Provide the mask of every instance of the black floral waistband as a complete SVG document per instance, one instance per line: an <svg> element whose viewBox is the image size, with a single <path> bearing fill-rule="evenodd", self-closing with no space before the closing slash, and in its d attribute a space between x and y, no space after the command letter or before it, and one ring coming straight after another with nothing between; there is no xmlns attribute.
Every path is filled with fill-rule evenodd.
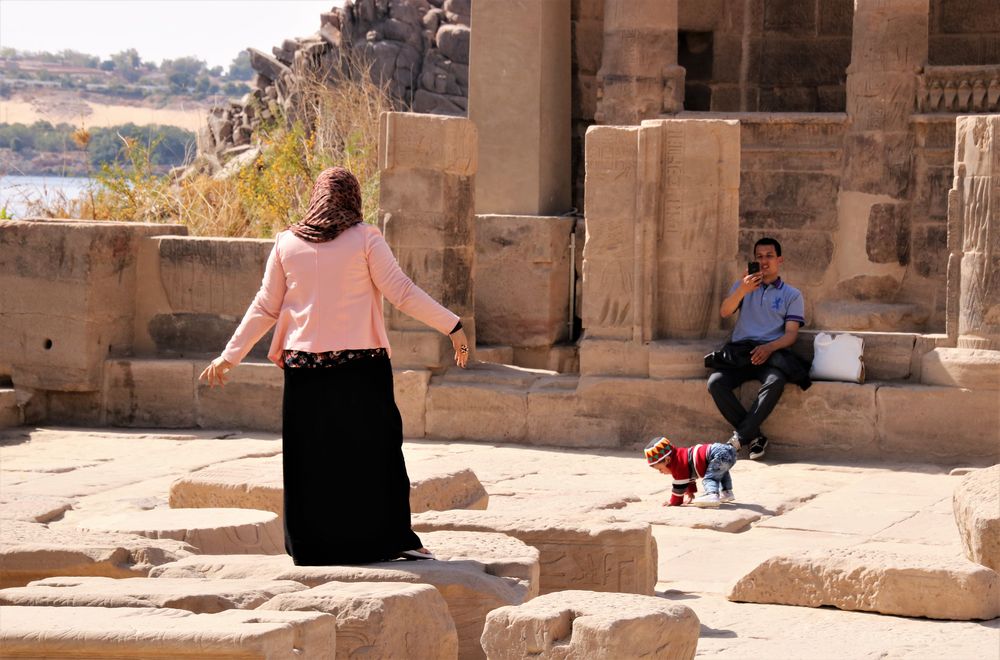
<svg viewBox="0 0 1000 660"><path fill-rule="evenodd" d="M388 357L387 349L383 348L376 348L372 349L348 349L316 353L287 349L282 352L282 363L287 368L321 368L334 367L357 360Z"/></svg>

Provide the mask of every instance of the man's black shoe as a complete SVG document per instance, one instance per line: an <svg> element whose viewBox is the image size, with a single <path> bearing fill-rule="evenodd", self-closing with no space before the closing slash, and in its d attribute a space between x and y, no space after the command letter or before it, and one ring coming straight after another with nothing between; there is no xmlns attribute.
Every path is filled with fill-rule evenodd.
<svg viewBox="0 0 1000 660"><path fill-rule="evenodd" d="M759 460L765 456L768 440L766 436L760 435L751 442L749 449L749 458L752 460Z"/></svg>

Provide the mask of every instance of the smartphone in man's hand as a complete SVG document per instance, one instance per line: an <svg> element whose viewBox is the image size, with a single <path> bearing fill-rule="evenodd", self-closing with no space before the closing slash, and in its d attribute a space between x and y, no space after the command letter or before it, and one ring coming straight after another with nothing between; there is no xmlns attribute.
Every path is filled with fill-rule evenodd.
<svg viewBox="0 0 1000 660"><path fill-rule="evenodd" d="M760 272L760 263L756 261L748 262L748 266L747 270L749 275L755 274Z"/></svg>

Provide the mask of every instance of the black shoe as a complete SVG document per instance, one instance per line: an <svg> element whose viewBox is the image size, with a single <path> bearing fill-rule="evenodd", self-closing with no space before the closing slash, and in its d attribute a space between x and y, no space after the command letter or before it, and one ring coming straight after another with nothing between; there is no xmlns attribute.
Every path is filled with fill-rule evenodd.
<svg viewBox="0 0 1000 660"><path fill-rule="evenodd" d="M768 440L766 436L760 435L751 442L749 449L749 459L754 460L759 460L765 456Z"/></svg>

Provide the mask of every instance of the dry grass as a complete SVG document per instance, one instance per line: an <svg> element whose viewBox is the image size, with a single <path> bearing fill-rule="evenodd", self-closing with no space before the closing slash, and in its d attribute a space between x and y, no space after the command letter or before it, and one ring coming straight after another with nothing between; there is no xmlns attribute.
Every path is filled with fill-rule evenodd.
<svg viewBox="0 0 1000 660"><path fill-rule="evenodd" d="M259 158L235 176L221 181L202 174L173 182L169 178L153 174L149 157L153 145L124 140L125 166L107 167L95 175L95 185L77 201L60 196L28 206L30 216L150 222L173 222L187 225L192 236L270 237L300 217L307 206L315 176L326 167L340 165L354 172L361 184L367 222L376 222L379 196L378 147L378 119L381 112L395 109L386 88L373 83L366 68L355 66L351 74L301 75L290 116L260 130L254 139L262 146Z"/></svg>

